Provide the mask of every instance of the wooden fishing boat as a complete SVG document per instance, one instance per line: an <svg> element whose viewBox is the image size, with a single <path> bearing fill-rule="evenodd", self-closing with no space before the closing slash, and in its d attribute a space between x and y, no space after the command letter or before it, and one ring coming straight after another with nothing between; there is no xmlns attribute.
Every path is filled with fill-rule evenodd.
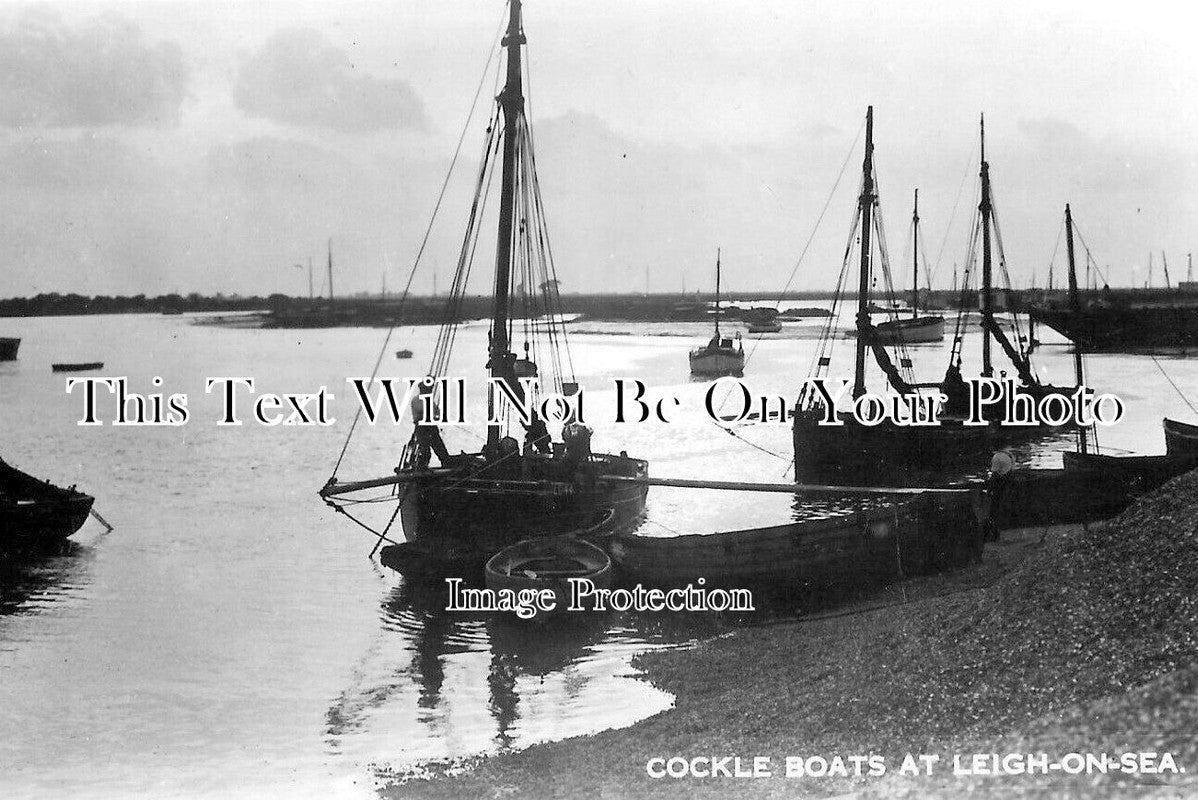
<svg viewBox="0 0 1198 800"><path fill-rule="evenodd" d="M612 560L604 550L584 540L567 535L522 541L505 548L488 560L485 566L485 580L487 588L494 590L552 590L557 600L556 609L564 609L569 605L573 588L570 579L587 579L598 589L610 588L613 580Z"/></svg>
<svg viewBox="0 0 1198 800"><path fill-rule="evenodd" d="M0 460L0 549L19 550L59 546L80 528L87 519L95 499L71 487L65 489L35 478Z"/></svg>
<svg viewBox="0 0 1198 800"><path fill-rule="evenodd" d="M1198 452L1198 425L1189 424L1165 418L1163 424L1166 446L1166 453L1171 454L1186 455Z"/></svg>
<svg viewBox="0 0 1198 800"><path fill-rule="evenodd" d="M68 362L64 363L53 363L51 366L53 372L70 372L89 371L103 369L105 362Z"/></svg>
<svg viewBox="0 0 1198 800"><path fill-rule="evenodd" d="M961 354L965 328L963 315L958 317L949 366L942 382L917 382L905 339L896 335L879 338L878 327L871 322L871 293L877 260L883 277L890 274L878 219L880 212L874 178L873 107L868 108L862 186L851 241L859 241L855 358L852 400L866 394L866 363L870 354L885 376L890 389L903 396L917 395L923 390L935 390L950 398L936 416L934 425L902 425L887 419L876 425L865 425L850 414L838 411L839 426L827 426L823 397L806 383L800 394L793 419L793 439L797 479L827 483L873 481L894 485L902 481L894 475L911 471L960 472L981 470L994 450L1016 442L1050 435L1058 430L1046 425L1009 426L999 417L984 425L964 425L963 398L967 404L968 387L961 375ZM1012 344L993 313L991 231L994 226L983 127L979 223L982 267L982 377L993 377L992 341L997 342L1012 364L1020 382L1015 390L1036 400L1048 394L1070 395L1076 387L1060 388L1039 382L1018 335ZM828 377L835 332L830 320L823 329L812 378ZM838 285L845 285L852 258L851 249L846 255ZM967 264L976 260L976 253L971 250ZM880 241L875 255L874 236ZM961 291L968 291L968 277Z"/></svg>
<svg viewBox="0 0 1198 800"><path fill-rule="evenodd" d="M816 520L710 534L657 537L624 534L615 536L609 549L624 579L656 585L681 586L703 578L709 585L754 588L766 585L832 584L917 574L963 562L980 554L982 545L980 524L973 509L975 493L964 491L953 494L927 493L883 507Z"/></svg>
<svg viewBox="0 0 1198 800"><path fill-rule="evenodd" d="M434 420L419 420L397 468L384 478L342 482L335 471L319 494L331 505L349 516L355 493L390 486L400 510L381 528L351 517L384 541L398 518L407 541L383 549L382 562L419 579L481 571L488 557L519 540L563 534L584 526L595 516L613 510L613 530L630 530L642 521L647 486L604 481L608 476L646 477L648 462L627 455L591 452L590 430L570 420L554 432L535 411L525 418L513 413L502 414L488 425L482 450L450 457ZM510 0L507 30L500 44L506 54L506 82L497 99L496 123L487 127L485 153L501 155L480 165L483 175L476 182L475 209L483 207L490 176L497 170L500 188L495 266L485 364L488 372L488 409L501 409L523 404L534 410L545 393L569 397L579 391L563 334L559 293L538 288L556 285L557 275L548 236L523 92L522 55L526 41L520 0ZM437 378L445 375L460 319L460 309L482 222L480 215L470 214L446 308L446 317L425 374ZM526 319L541 319L545 323L517 328L512 323L514 305L523 310ZM528 397L524 378L538 378ZM442 464L430 470L433 452Z"/></svg>
<svg viewBox="0 0 1198 800"><path fill-rule="evenodd" d="M16 360L21 339L13 337L0 337L0 361L9 361Z"/></svg>
<svg viewBox="0 0 1198 800"><path fill-rule="evenodd" d="M720 330L721 306L720 302L721 272L719 249L717 250L716 273L716 288L714 322L714 334L707 344L691 350L689 355L690 372L695 375L706 376L742 375L745 361L744 351L738 335L735 343L732 337L722 336Z"/></svg>

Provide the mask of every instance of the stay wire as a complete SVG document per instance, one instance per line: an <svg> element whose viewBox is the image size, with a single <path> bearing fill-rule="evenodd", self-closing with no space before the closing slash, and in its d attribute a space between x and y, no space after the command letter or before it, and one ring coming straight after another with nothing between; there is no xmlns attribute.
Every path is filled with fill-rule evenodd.
<svg viewBox="0 0 1198 800"><path fill-rule="evenodd" d="M473 117L498 47L504 26L501 22L489 52L465 122L455 148L451 162L439 192L431 215L399 302L396 318L401 320L414 278L431 235L431 231L436 220ZM345 456L364 409L359 405L332 471L330 481L335 478ZM384 356L387 351L396 326L392 324L389 328L372 370L371 383L376 379ZM508 14L505 8L504 17Z"/></svg>

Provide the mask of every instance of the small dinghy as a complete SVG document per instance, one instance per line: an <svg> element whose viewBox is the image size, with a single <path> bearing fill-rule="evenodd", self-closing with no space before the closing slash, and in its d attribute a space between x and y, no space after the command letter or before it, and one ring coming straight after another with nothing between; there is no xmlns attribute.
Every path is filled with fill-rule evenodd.
<svg viewBox="0 0 1198 800"><path fill-rule="evenodd" d="M597 589L610 588L613 580L612 562L606 552L597 546L574 536L558 536L547 538L523 540L505 548L491 558L485 565L486 588L493 590L552 589L557 597L557 609L562 610L570 604L571 579L589 579Z"/></svg>
<svg viewBox="0 0 1198 800"><path fill-rule="evenodd" d="M409 349L401 349L397 350L395 354L397 359L409 359L413 358L413 351Z"/></svg>

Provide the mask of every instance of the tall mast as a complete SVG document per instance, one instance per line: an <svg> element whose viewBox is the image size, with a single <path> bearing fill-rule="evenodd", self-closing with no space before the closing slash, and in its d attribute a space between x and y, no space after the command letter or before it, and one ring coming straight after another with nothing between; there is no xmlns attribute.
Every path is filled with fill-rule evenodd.
<svg viewBox="0 0 1198 800"><path fill-rule="evenodd" d="M913 261L912 284L913 288L912 301L912 318L918 318L918 235L919 227L918 204L918 189L916 188L914 192L913 229Z"/></svg>
<svg viewBox="0 0 1198 800"><path fill-rule="evenodd" d="M1168 269L1166 253L1162 249L1162 262L1165 281L1165 285L1167 289L1171 288L1171 282Z"/></svg>
<svg viewBox="0 0 1198 800"><path fill-rule="evenodd" d="M504 116L502 177L499 216L494 292L489 352L490 375L514 382L515 378L507 330L509 315L509 290L513 242L519 129L524 107L521 68L521 47L527 40L522 32L521 11L521 0L509 0L510 10L508 28L501 44L507 50L506 69L506 84L497 98ZM488 444L497 445L501 432L499 426L491 425L488 429Z"/></svg>
<svg viewBox="0 0 1198 800"><path fill-rule="evenodd" d="M981 119L981 201L979 207L983 238L983 265L981 307L983 334L983 362L982 377L990 377L993 373L991 355L991 326L993 322L993 313L991 292L992 270L990 231L991 214L992 210L990 192L989 170L985 155L984 114Z"/></svg>
<svg viewBox="0 0 1198 800"><path fill-rule="evenodd" d="M869 308L869 285L871 262L871 246L872 208L874 200L873 165L873 109L870 105L867 110L865 152L863 166L863 182L859 205L861 232L857 322L858 335L856 340L854 398L859 397L865 393L865 363L870 325Z"/></svg>
<svg viewBox="0 0 1198 800"><path fill-rule="evenodd" d="M331 238L328 239L328 259L327 263L330 303L334 302L333 271L333 261L331 251Z"/></svg>
<svg viewBox="0 0 1198 800"><path fill-rule="evenodd" d="M314 300L313 264L311 255L308 258L308 277L309 299L311 305Z"/></svg>
<svg viewBox="0 0 1198 800"><path fill-rule="evenodd" d="M721 275L720 260L721 250L717 247L716 282L716 295L715 318L715 335L718 341L720 335L719 324L721 309L720 303L721 289Z"/></svg>
<svg viewBox="0 0 1198 800"><path fill-rule="evenodd" d="M1067 242L1069 297L1071 312L1076 319L1080 316L1080 303L1075 263L1073 225L1070 207L1067 203L1065 210L1065 218ZM1075 342L1073 347L1076 384L1081 387L1084 383L1084 370L1081 350L1079 345ZM1081 453L1086 454L1087 448L1086 429L1079 427L1079 448Z"/></svg>

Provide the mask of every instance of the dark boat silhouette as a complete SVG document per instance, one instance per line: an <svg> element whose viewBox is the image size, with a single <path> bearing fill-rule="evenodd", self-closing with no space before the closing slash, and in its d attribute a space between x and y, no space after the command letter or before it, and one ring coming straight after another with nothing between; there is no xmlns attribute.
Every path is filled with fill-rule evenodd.
<svg viewBox="0 0 1198 800"><path fill-rule="evenodd" d="M0 549L9 550L37 549L60 546L84 524L91 510L95 498L71 487L65 489L35 478L0 460Z"/></svg>
<svg viewBox="0 0 1198 800"><path fill-rule="evenodd" d="M16 360L21 339L13 337L0 337L0 361L9 361Z"/></svg>
<svg viewBox="0 0 1198 800"><path fill-rule="evenodd" d="M54 363L50 366L53 372L70 372L89 371L103 369L105 362L66 362L62 363Z"/></svg>

